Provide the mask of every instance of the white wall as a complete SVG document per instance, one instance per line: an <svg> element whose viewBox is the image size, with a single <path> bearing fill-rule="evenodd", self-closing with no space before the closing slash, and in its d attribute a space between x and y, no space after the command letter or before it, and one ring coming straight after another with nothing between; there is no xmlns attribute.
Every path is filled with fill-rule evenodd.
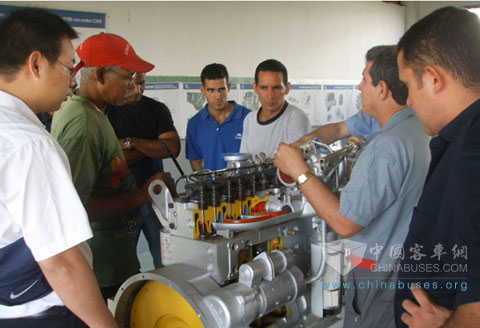
<svg viewBox="0 0 480 328"><path fill-rule="evenodd" d="M197 76L205 65L214 61L224 63L228 68L231 76L242 77L252 77L257 64L266 58L277 58L286 65L292 78L307 79L360 79L366 50L375 45L396 43L405 30L405 8L394 4L389 4L378 1L372 2L86 2L73 2L0 2L4 4L36 6L61 9L102 12L107 14L107 31L119 34L129 40L140 55L157 65L150 75Z"/></svg>

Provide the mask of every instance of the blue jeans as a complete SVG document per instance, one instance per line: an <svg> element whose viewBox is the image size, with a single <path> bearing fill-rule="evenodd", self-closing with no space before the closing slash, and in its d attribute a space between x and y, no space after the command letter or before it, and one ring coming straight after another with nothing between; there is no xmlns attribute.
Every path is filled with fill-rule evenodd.
<svg viewBox="0 0 480 328"><path fill-rule="evenodd" d="M153 209L150 204L146 204L141 206L142 214L142 230L148 243L149 249L153 259L154 267L157 268L163 267L161 256L161 252L160 231L162 226Z"/></svg>

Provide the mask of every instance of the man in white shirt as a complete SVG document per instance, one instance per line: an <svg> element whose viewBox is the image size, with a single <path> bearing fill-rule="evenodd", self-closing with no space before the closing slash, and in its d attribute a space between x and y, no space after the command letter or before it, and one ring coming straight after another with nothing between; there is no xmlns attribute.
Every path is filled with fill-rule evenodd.
<svg viewBox="0 0 480 328"><path fill-rule="evenodd" d="M84 241L93 237L85 210L72 183L68 159L60 146L45 129L36 114L57 110L75 85L74 52L71 40L77 37L77 33L59 17L44 10L31 8L13 12L0 22L0 117L0 243L0 327L86 327L117 327L101 296L98 285L87 258L91 261L91 253Z"/></svg>
<svg viewBox="0 0 480 328"><path fill-rule="evenodd" d="M258 65L255 72L255 79L254 88L255 92L258 96L262 106L257 111L253 111L245 117L243 128L243 135L240 147L240 153L250 153L254 156L262 152L268 157L273 158L276 150L281 142L292 143L296 141L304 135L310 132L311 126L308 117L300 108L288 103L285 99L290 90L290 84L288 81L288 73L286 67L280 62L274 59L268 59Z"/></svg>

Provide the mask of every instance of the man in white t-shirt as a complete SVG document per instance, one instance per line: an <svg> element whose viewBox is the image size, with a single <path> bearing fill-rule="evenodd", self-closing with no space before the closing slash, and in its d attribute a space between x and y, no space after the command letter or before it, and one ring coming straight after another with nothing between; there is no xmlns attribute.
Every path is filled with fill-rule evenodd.
<svg viewBox="0 0 480 328"><path fill-rule="evenodd" d="M0 22L0 117L0 251L0 327L115 327L116 323L103 300L90 264L92 254L84 241L92 237L87 215L72 183L68 159L60 146L46 130L35 114L57 110L75 86L74 51L71 40L77 37L77 33L59 17L44 10L31 8L14 11Z"/></svg>
<svg viewBox="0 0 480 328"><path fill-rule="evenodd" d="M280 62L274 59L268 59L258 65L255 72L255 76L254 91L258 96L262 106L257 111L253 111L246 116L243 127L243 135L240 147L240 153L250 153L254 156L262 152L268 157L273 158L276 150L281 142L292 143L311 131L311 126L307 115L299 108L289 103L284 99L290 90L290 84L288 81L288 75L286 67Z"/></svg>

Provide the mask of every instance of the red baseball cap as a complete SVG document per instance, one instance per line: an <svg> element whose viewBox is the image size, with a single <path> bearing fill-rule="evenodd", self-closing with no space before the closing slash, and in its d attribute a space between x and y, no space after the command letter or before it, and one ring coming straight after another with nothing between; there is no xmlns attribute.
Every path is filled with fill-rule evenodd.
<svg viewBox="0 0 480 328"><path fill-rule="evenodd" d="M76 50L80 58L80 62L75 68L76 72L83 67L112 66L118 66L131 71L139 73L145 73L151 71L154 67L154 65L140 58L136 53L132 46L125 39L118 35L109 33L105 33L101 33L87 38Z"/></svg>

